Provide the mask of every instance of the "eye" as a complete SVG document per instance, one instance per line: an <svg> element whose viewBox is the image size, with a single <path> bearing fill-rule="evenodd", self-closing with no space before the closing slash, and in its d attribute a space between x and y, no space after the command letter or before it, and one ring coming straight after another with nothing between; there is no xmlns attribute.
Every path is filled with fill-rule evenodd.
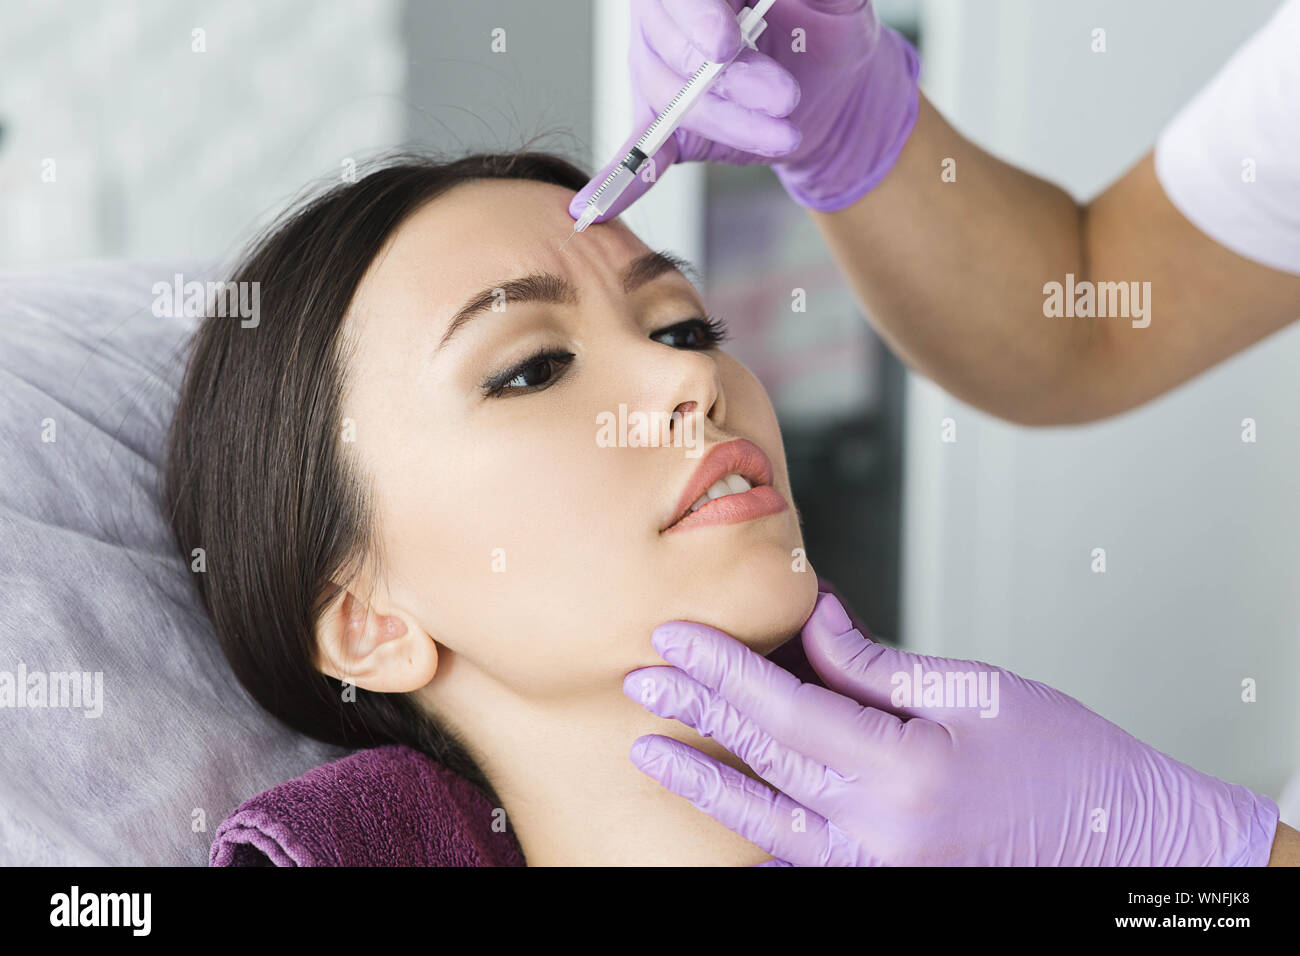
<svg viewBox="0 0 1300 956"><path fill-rule="evenodd" d="M499 397L506 394L540 391L557 381L563 371L575 357L574 353L558 350L544 350L533 355L511 368L488 379L482 386L487 397Z"/></svg>
<svg viewBox="0 0 1300 956"><path fill-rule="evenodd" d="M702 350L718 347L728 336L726 324L721 320L712 316L706 316L689 319L656 332L651 337L675 348ZM670 341L665 341L663 337L668 337Z"/></svg>

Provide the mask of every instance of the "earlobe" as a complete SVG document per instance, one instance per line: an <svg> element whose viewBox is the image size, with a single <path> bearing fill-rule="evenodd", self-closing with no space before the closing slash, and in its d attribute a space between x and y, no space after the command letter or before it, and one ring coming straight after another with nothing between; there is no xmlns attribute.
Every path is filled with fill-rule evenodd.
<svg viewBox="0 0 1300 956"><path fill-rule="evenodd" d="M357 598L350 590L341 589L317 622L317 667L323 673L366 690L389 693L401 693L417 690L427 685L436 673L438 658L436 642L410 617L399 611L381 612Z"/></svg>

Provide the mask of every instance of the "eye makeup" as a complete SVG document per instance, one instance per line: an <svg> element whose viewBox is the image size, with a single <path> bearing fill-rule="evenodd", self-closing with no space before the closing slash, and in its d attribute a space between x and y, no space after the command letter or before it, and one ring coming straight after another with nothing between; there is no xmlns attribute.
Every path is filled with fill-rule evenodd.
<svg viewBox="0 0 1300 956"><path fill-rule="evenodd" d="M541 391L558 381L576 357L573 352L558 348L544 348L503 370L489 375L480 386L485 398L495 398ZM651 333L650 338L672 347L699 351L718 347L729 335L727 326L720 318L709 315L695 317L677 322ZM672 342L662 341L668 335L677 340Z"/></svg>

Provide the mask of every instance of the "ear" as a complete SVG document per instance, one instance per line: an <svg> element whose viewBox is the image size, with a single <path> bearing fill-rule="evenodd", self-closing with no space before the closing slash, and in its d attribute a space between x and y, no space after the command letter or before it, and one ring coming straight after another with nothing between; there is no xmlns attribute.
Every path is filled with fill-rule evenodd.
<svg viewBox="0 0 1300 956"><path fill-rule="evenodd" d="M415 691L427 685L433 678L438 666L437 643L408 615L399 611L380 613L373 606L358 599L350 590L340 589L317 624L317 668L323 673L366 690L391 693Z"/></svg>

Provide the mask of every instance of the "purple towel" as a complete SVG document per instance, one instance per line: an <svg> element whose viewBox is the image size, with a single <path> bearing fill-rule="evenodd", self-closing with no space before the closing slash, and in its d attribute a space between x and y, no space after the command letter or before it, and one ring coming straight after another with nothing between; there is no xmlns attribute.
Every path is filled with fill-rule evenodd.
<svg viewBox="0 0 1300 956"><path fill-rule="evenodd" d="M512 833L493 831L493 808L484 794L469 782L418 751L398 744L354 752L247 800L219 826L210 853L210 866L523 866L523 855Z"/></svg>
<svg viewBox="0 0 1300 956"><path fill-rule="evenodd" d="M524 866L524 857L512 833L493 831L494 809L482 791L425 755L405 746L389 745L356 752L270 789L245 802L219 826L210 851L210 866ZM768 658L807 682L821 684L803 652L798 636L770 654ZM846 604L851 620L865 635L869 633ZM819 579L819 590L835 592L829 582Z"/></svg>

